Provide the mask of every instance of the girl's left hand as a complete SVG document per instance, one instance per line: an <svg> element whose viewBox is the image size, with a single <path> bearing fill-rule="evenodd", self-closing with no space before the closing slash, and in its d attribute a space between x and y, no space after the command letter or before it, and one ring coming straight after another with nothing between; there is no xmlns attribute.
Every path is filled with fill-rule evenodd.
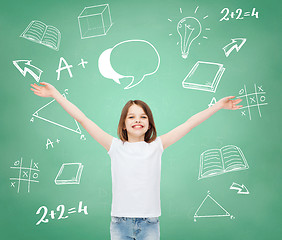
<svg viewBox="0 0 282 240"><path fill-rule="evenodd" d="M244 106L240 105L236 105L242 101L242 99L239 99L231 100L236 97L234 96L231 96L223 98L216 103L222 107L220 108L232 110L236 110Z"/></svg>

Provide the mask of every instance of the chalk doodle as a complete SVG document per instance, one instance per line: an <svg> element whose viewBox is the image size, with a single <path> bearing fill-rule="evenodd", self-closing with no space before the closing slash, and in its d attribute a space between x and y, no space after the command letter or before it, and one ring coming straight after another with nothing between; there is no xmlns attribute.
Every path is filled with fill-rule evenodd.
<svg viewBox="0 0 282 240"><path fill-rule="evenodd" d="M183 88L193 89L197 90L213 92L215 93L218 85L225 70L225 69L222 64L209 62L198 61L193 67L190 71L185 78L182 83ZM205 80L205 82L201 82L201 80Z"/></svg>
<svg viewBox="0 0 282 240"><path fill-rule="evenodd" d="M73 76L71 70L71 69L73 66L68 64L66 60L62 57L61 56L59 63L58 69L56 70L57 74L57 80L60 80L60 75L61 71L67 69L70 77L71 79ZM63 67L62 68L62 64L63 62L65 66Z"/></svg>
<svg viewBox="0 0 282 240"><path fill-rule="evenodd" d="M82 39L90 38L94 37L103 36L107 34L112 25L112 21L111 17L109 4L101 4L103 5L98 5L89 7L85 7L81 13L78 17L78 21L81 38Z"/></svg>
<svg viewBox="0 0 282 240"><path fill-rule="evenodd" d="M237 183L233 182L231 186L230 187L231 190L237 190L237 194L242 194L246 195L250 193L249 192L247 188L246 188L244 184L241 185Z"/></svg>
<svg viewBox="0 0 282 240"><path fill-rule="evenodd" d="M71 69L72 67L73 69L73 65L69 64L68 63L65 59L64 57L60 57L59 64L57 70L56 69L57 75L57 80L60 80L61 75L61 71L66 70L67 70L70 78L74 77L73 76ZM79 64L76 65L78 66L82 66L83 70L84 69L86 68L86 64L88 64L88 61L83 61L85 60L81 58L81 60Z"/></svg>
<svg viewBox="0 0 282 240"><path fill-rule="evenodd" d="M249 168L248 164L242 151L239 147L232 145L222 147L221 149L210 149L202 153L200 157L200 162L199 175L198 180L204 178L215 176L229 172L241 170L245 170Z"/></svg>
<svg viewBox="0 0 282 240"><path fill-rule="evenodd" d="M195 17L189 16L181 19L178 23L176 27L177 32L180 38L180 42L181 54L182 58L186 59L188 57L192 44L195 40L198 41L202 32L202 25L200 21ZM195 16L199 8L199 6L197 6L194 12ZM202 18L204 19L208 18L208 14ZM204 40L209 38L207 36L203 36ZM206 30L210 30L210 28L203 28ZM182 10L180 7L180 12L182 15ZM169 35L170 37L174 34L170 33ZM174 22L170 19L167 19L171 22ZM177 42L177 45L179 45L179 42ZM200 41L198 44L200 45Z"/></svg>
<svg viewBox="0 0 282 240"><path fill-rule="evenodd" d="M207 106L209 107L213 106L217 101L215 97L213 97L209 105Z"/></svg>
<svg viewBox="0 0 282 240"><path fill-rule="evenodd" d="M207 195L202 202L194 215L194 222L198 221L197 220L197 218L203 218L222 217L229 217L232 219L236 218L233 216L225 209L211 196L210 191L208 191Z"/></svg>
<svg viewBox="0 0 282 240"><path fill-rule="evenodd" d="M248 115L250 120L252 119L252 112L251 110L257 109L259 114L260 118L262 117L261 110L261 106L264 106L268 104L266 101L266 96L265 98L266 93L263 89L263 87L261 86L257 86L255 83L254 86L254 92L252 93L248 93L247 90L246 86L244 84L244 88L240 89L239 92L239 96L236 98L241 98L242 100L241 104L244 106L240 108L241 113L241 117L242 116L246 117L248 113ZM247 112L246 114L246 110L247 108Z"/></svg>
<svg viewBox="0 0 282 240"><path fill-rule="evenodd" d="M197 19L193 17L186 17L182 19L181 19L177 25L177 31L180 37L180 43L182 56L185 60L186 59L189 53L190 47L193 41L197 39L201 33L202 29L201 24L198 19Z"/></svg>
<svg viewBox="0 0 282 240"><path fill-rule="evenodd" d="M28 26L20 36L26 39L46 46L54 50L58 51L60 46L61 34L59 30L53 26L47 25L45 23L35 20L28 25Z"/></svg>
<svg viewBox="0 0 282 240"><path fill-rule="evenodd" d="M254 7L252 10L252 12L243 12L243 10L239 8L234 12L231 12L230 11L229 8L224 8L220 13L225 15L218 21L229 21L231 17L233 19L239 20L243 20L245 16L246 17L254 17L254 15L257 19L259 18L259 14ZM230 15L228 14L230 13ZM228 17L230 16L230 18Z"/></svg>
<svg viewBox="0 0 282 240"><path fill-rule="evenodd" d="M32 60L16 60L14 61L13 62L14 66L15 66L25 78L26 74L26 73L30 73L30 74L38 83L40 80L40 78L43 71L40 69L30 64Z"/></svg>
<svg viewBox="0 0 282 240"><path fill-rule="evenodd" d="M55 99L54 99L48 103L34 112L33 115L33 117L43 120L47 122L63 128L76 133L81 134L81 130L79 126L77 121L75 120L74 120L76 128L71 128L59 123L54 121L55 120L49 120L48 117L43 116L40 112L44 109L45 109L51 104L56 103ZM64 95L62 96L66 98L66 94L68 94L68 92L69 91L65 90L65 93L61 94ZM34 119L31 119L32 122L34 122Z"/></svg>
<svg viewBox="0 0 282 240"><path fill-rule="evenodd" d="M52 142L48 137L46 145L46 149L50 149L49 148L50 145L53 149L54 147L53 143L55 142ZM59 138L58 140L57 138L56 143L58 143L59 145L60 141Z"/></svg>
<svg viewBox="0 0 282 240"><path fill-rule="evenodd" d="M82 58L81 61L78 65L78 66L81 65L84 69L85 67L85 65L89 63L88 62L83 60Z"/></svg>
<svg viewBox="0 0 282 240"><path fill-rule="evenodd" d="M143 81L146 76L152 75L157 72L158 69L160 64L160 57L158 52L154 46L149 42L144 40L127 40L117 44L112 48L110 48L104 51L100 56L98 62L99 70L102 75L106 78L114 80L116 83L120 84L120 79L123 78L131 78L131 80L130 84L125 87L124 89L129 89L137 85ZM120 48L125 51L127 45L134 46L134 48L140 48L145 49L154 55L157 62L150 67L149 73L145 72L136 77L134 73L134 72L129 75L122 75L116 72L113 68L111 64L111 58L112 50L113 52L116 48L121 46L122 45L126 47L125 48ZM131 54L133 58L131 61L134 63L140 56L136 55L133 51ZM140 69L139 65L138 68ZM146 71L146 69L143 70Z"/></svg>
<svg viewBox="0 0 282 240"><path fill-rule="evenodd" d="M12 167L9 168L13 169L13 173L15 177L11 177L10 179L12 188L17 188L17 193L21 192L20 191L20 189L24 183L27 183L27 191L29 194L30 190L30 187L31 183L37 183L40 181L38 180L39 174L40 169L39 171L38 163L37 163L32 160L30 162L30 166L28 167L23 167L23 158L22 158L19 160L15 161Z"/></svg>
<svg viewBox="0 0 282 240"><path fill-rule="evenodd" d="M230 40L233 41L224 47L223 48L226 58L227 57L231 54L230 53L235 49L238 53L239 51L245 43L247 39L245 38L235 38Z"/></svg>
<svg viewBox="0 0 282 240"><path fill-rule="evenodd" d="M83 168L83 165L80 163L63 163L55 179L55 183L56 185L73 184L80 184L80 180Z"/></svg>
<svg viewBox="0 0 282 240"><path fill-rule="evenodd" d="M49 216L50 215L51 220L53 220L55 219L55 215L59 214L60 215L56 218L59 220L68 218L70 216L66 215L64 217L65 211L65 205L61 204L62 205L57 206L56 210L58 213L55 212L55 210L51 210L49 215L47 206L40 206L36 212L37 216L42 211L43 211L43 215L42 216L36 223L36 225L39 225L41 223L48 223L50 219L46 218L48 214ZM78 213L84 212L85 215L88 215L87 206L84 206L83 208L83 204L81 200L79 203L78 209L76 212L76 208L69 208L67 211L68 214L73 214L77 212Z"/></svg>

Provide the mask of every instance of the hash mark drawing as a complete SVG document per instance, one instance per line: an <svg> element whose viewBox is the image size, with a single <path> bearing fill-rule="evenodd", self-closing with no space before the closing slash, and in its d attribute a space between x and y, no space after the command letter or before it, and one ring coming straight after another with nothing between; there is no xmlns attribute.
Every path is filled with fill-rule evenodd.
<svg viewBox="0 0 282 240"><path fill-rule="evenodd" d="M82 39L90 38L94 37L103 36L107 34L112 25L112 21L110 11L109 4L101 4L103 5L98 5L89 7L85 7L81 13L78 17L78 21L81 38Z"/></svg>
<svg viewBox="0 0 282 240"><path fill-rule="evenodd" d="M223 64L208 62L198 61L193 67L185 78L182 83L183 88L194 89L196 90L207 91L215 93L218 85L225 70L223 66Z"/></svg>
<svg viewBox="0 0 282 240"><path fill-rule="evenodd" d="M239 92L239 97L236 97L244 100L240 103L244 106L240 108L242 117L243 116L246 116L246 111L241 109L247 109L250 121L252 119L251 108L255 108L257 107L260 118L262 117L260 107L269 104L266 102L266 98L265 96L266 92L263 90L262 86L257 86L255 83L254 85L254 92L252 93L248 93L245 84L244 87Z"/></svg>
<svg viewBox="0 0 282 240"><path fill-rule="evenodd" d="M80 163L63 163L55 179L55 183L56 185L73 184L79 184L83 168L83 165Z"/></svg>
<svg viewBox="0 0 282 240"><path fill-rule="evenodd" d="M32 60L16 60L14 61L13 62L14 66L19 70L21 74L25 77L27 72L30 73L33 78L38 82L40 81L40 78L43 71L40 69L30 64Z"/></svg>
<svg viewBox="0 0 282 240"><path fill-rule="evenodd" d="M231 190L238 190L237 193L238 194L245 194L245 195L249 194L249 192L247 188L246 188L244 184L240 185L240 184L233 182L231 186L230 187Z"/></svg>
<svg viewBox="0 0 282 240"><path fill-rule="evenodd" d="M209 190L207 194L207 195L202 202L194 215L194 222L196 222L196 219L198 218L202 218L221 217L229 217L234 220L234 216L230 215L230 213L225 209L211 196Z"/></svg>
<svg viewBox="0 0 282 240"><path fill-rule="evenodd" d="M33 116L40 119L55 125L71 131L76 133L81 134L81 130L79 126L77 121L75 120L74 119L75 123L75 124L77 128L75 129L70 128L56 122L52 121L45 117L40 116L40 111L48 106L54 102L55 102L55 99L54 99L33 113ZM62 95L66 98L66 94L63 93Z"/></svg>
<svg viewBox="0 0 282 240"><path fill-rule="evenodd" d="M60 46L61 34L59 30L55 27L50 25L47 25L41 21L33 20L24 31L20 36L26 39L40 44L48 47L54 50L58 51Z"/></svg>
<svg viewBox="0 0 282 240"><path fill-rule="evenodd" d="M36 179L39 177L39 172L38 163L33 162L33 160L30 161L30 167L23 167L23 161L22 157L20 161L18 160L14 162L13 167L9 167L14 170L18 171L18 177L12 177L10 178L11 182L11 187L12 187L16 188L16 182L18 183L17 187L17 193L19 193L20 192L21 182L27 182L27 191L29 194L30 190L30 184L32 183L36 183L40 182Z"/></svg>
<svg viewBox="0 0 282 240"><path fill-rule="evenodd" d="M198 180L214 176L220 175L225 173L234 171L245 170L249 168L248 164L242 151L239 147L232 145L228 145L218 149L210 149L202 153L200 157L200 164Z"/></svg>

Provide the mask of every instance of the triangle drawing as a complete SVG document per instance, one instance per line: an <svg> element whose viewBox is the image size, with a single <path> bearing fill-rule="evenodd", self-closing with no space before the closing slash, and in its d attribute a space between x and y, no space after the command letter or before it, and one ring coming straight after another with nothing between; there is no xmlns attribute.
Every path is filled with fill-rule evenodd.
<svg viewBox="0 0 282 240"><path fill-rule="evenodd" d="M75 123L73 127L69 127L65 126L67 124L61 124L54 120L50 120L50 118L43 116L45 115L41 112L48 106L54 102L55 102L55 99L54 99L42 107L40 108L35 112L33 114L34 117L38 118L50 123L66 129L76 133L81 134L81 130L79 126L77 121L75 119L74 121ZM65 94L61 94L64 95L62 96L66 98L66 96Z"/></svg>
<svg viewBox="0 0 282 240"><path fill-rule="evenodd" d="M210 192L208 192L208 193L204 200L203 200L201 204L194 215L194 221L196 221L196 218L201 218L220 217L230 217L232 220L234 217L230 215L230 213L225 210L210 194Z"/></svg>

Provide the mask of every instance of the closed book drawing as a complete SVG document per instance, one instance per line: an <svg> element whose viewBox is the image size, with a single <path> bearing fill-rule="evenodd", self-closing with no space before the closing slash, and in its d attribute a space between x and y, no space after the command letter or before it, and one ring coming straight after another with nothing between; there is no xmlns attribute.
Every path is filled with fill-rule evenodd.
<svg viewBox="0 0 282 240"><path fill-rule="evenodd" d="M182 83L183 88L193 89L198 90L204 91L215 92L222 76L225 70L225 69L222 64L207 62L198 61L193 67L186 77L185 78Z"/></svg>
<svg viewBox="0 0 282 240"><path fill-rule="evenodd" d="M83 168L83 165L80 163L63 163L56 177L55 182L57 185L64 184L79 184Z"/></svg>

